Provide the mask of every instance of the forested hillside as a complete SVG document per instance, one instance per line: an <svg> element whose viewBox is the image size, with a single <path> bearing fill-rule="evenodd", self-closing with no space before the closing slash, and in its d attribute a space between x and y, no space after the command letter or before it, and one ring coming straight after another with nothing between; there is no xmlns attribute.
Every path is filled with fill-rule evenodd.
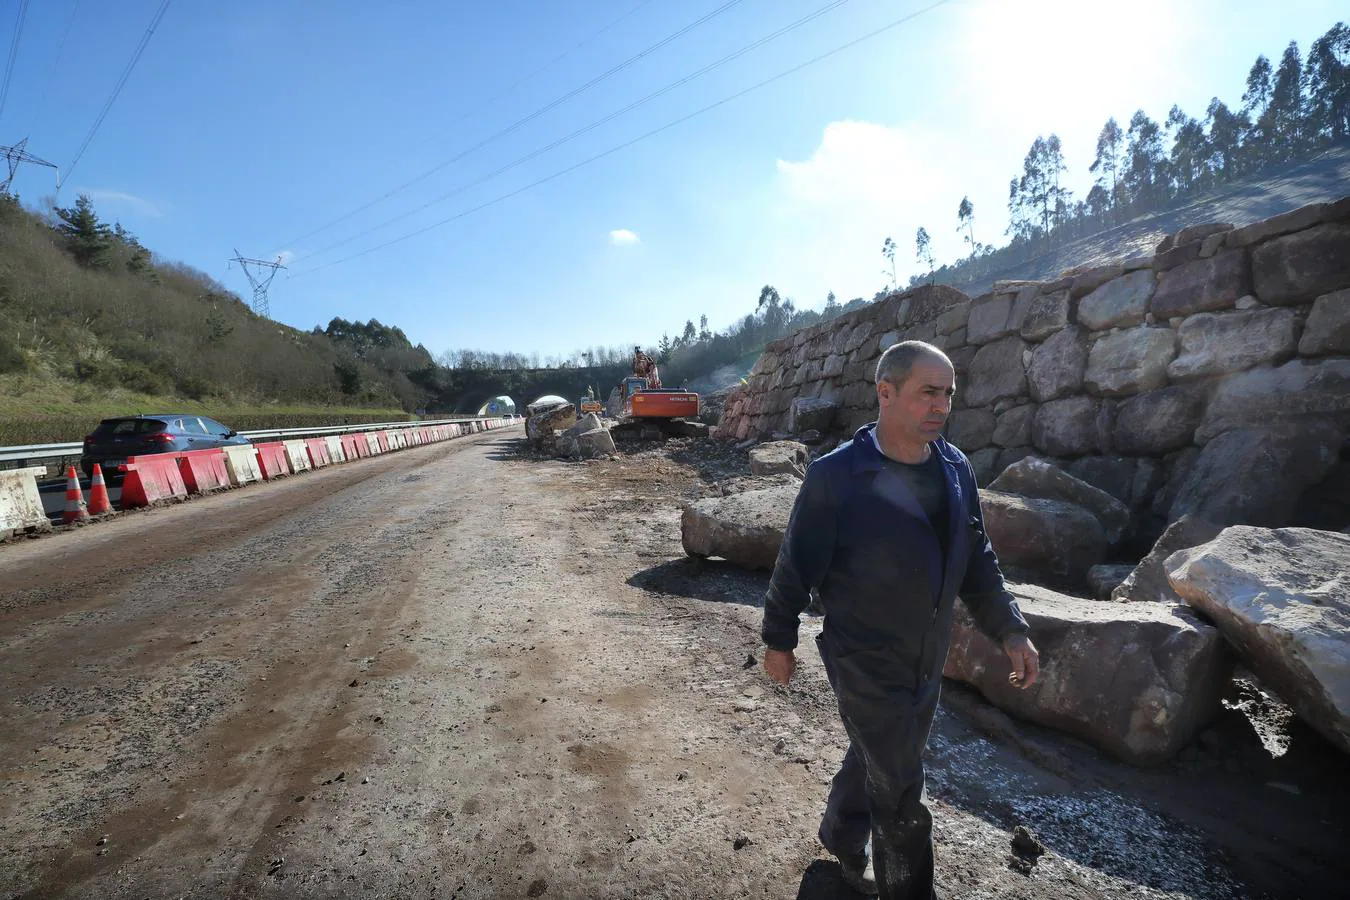
<svg viewBox="0 0 1350 900"><path fill-rule="evenodd" d="M937 268L930 251L930 233L923 227L915 234L915 256L930 270L913 277L911 285L935 280L977 294L995 279L1055 277L1053 265L1071 255L1079 265L1108 254L1130 255L1181 220L1251 222L1318 199L1350 193L1350 31L1345 23L1337 23L1312 44L1305 59L1295 41L1286 45L1276 65L1263 54L1252 64L1236 108L1215 96L1200 119L1174 104L1162 122L1139 109L1123 127L1113 116L1103 124L1089 171L1096 179L1086 196L1076 199L1064 180L1068 169L1058 135L1037 136L1009 184L1007 244L1001 247L981 242L976 208L967 198L953 198L954 223L970 253L964 258ZM1292 197L1273 194L1265 186L1293 177ZM898 244L888 237L881 251L893 266ZM1087 242L1075 255L1056 252L1077 242ZM1326 183L1322 191L1308 191L1319 180Z"/></svg>

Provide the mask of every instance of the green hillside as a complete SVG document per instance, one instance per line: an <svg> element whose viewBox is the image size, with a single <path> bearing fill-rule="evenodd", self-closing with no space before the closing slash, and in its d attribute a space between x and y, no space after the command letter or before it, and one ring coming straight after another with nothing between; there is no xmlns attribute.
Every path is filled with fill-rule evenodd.
<svg viewBox="0 0 1350 900"><path fill-rule="evenodd" d="M119 225L103 223L87 199L45 216L24 208L15 198L0 195L0 444L79 439L101 416L164 408L200 409L242 428L331 421L336 415L353 419L389 420L421 406L430 395L407 375L433 365L429 352L411 346L401 331L376 324L335 329L337 333L303 332L255 315L246 304L203 273L181 264L160 261Z"/></svg>

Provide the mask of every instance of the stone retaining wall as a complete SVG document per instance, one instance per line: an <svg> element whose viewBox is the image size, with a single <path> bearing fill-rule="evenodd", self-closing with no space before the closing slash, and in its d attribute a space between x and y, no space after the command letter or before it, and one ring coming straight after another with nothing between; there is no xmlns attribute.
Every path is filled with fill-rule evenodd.
<svg viewBox="0 0 1350 900"><path fill-rule="evenodd" d="M817 430L828 447L875 417L874 368L881 351L902 339L922 339L945 349L957 367L959 388L947 437L969 454L983 485L1015 460L1033 454L1055 459L1073 474L1109 492L1138 511L1149 510L1170 521L1189 511L1217 521L1283 526L1294 513L1294 504L1309 485L1324 481L1333 487L1318 500L1331 505L1323 516L1350 515L1350 468L1338 459L1350 425L1350 202L1319 203L1239 229L1222 223L1190 226L1162 241L1155 255L1065 273L1057 282L997 282L992 292L973 299L941 284L900 293L768 345L744 385L728 397L716 435L730 440L764 440Z"/></svg>

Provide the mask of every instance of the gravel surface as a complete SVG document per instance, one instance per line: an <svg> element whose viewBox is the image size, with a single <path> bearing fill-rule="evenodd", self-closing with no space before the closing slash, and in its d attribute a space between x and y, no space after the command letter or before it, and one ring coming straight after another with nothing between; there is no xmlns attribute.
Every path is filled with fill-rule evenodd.
<svg viewBox="0 0 1350 900"><path fill-rule="evenodd" d="M770 684L759 670L758 618L766 575L684 558L679 543L680 503L719 492L746 472L744 452L702 440L634 446L615 458L575 464L529 454L515 432L497 432L340 466L0 548L0 897L766 897L852 897L814 836L826 790L845 743L818 658L805 651L791 690ZM1348 871L1345 760L1291 725L1272 758L1243 711L1270 707L1247 685L1188 759L1151 771L1113 764L1077 742L1009 719L960 686L948 686L928 754L941 887L953 897L1106 898L1337 896ZM804 647L820 625L805 621Z"/></svg>

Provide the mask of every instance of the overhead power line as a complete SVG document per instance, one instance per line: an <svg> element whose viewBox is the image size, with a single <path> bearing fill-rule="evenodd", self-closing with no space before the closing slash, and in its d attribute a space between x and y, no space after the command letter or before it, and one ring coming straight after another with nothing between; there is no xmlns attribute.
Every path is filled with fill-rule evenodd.
<svg viewBox="0 0 1350 900"><path fill-rule="evenodd" d="M291 278L298 278L357 259L418 236L491 207L578 170L725 105L907 23L951 2L951 0L938 1L901 17L834 48L712 103L581 161L523 186L433 223L341 259L298 272Z"/></svg>
<svg viewBox="0 0 1350 900"><path fill-rule="evenodd" d="M172 0L163 0L136 47L131 58L76 154L58 181L57 188L58 194L61 186L74 169L82 157L126 83L168 8Z"/></svg>
<svg viewBox="0 0 1350 900"><path fill-rule="evenodd" d="M745 1L743 0L726 0L722 5L602 73L455 155L379 196L282 245L284 247L291 247L348 219L394 195L420 182L478 150L514 132L525 125L615 75L695 29Z"/></svg>
<svg viewBox="0 0 1350 900"><path fill-rule="evenodd" d="M652 0L642 0L638 4L605 25L568 49L532 71L502 91L483 103L479 108L487 108L574 53L629 18L641 9L654 1Z"/></svg>
<svg viewBox="0 0 1350 900"><path fill-rule="evenodd" d="M849 0L832 0L826 5L727 55L621 108L515 160L403 213L305 255L303 260L309 260L351 243L365 236L403 221L415 214L447 200L536 158L593 130L760 47L809 23L845 4Z"/></svg>
<svg viewBox="0 0 1350 900"><path fill-rule="evenodd" d="M51 73L44 84L42 94L38 104L38 109L45 110L46 106L46 99L51 85L60 71L60 65L68 38L78 15L81 0L74 0L70 14L61 37L53 63Z"/></svg>
<svg viewBox="0 0 1350 900"><path fill-rule="evenodd" d="M29 0L20 0L18 12L18 17L3 77L3 81L0 85L0 117L2 117L13 72L15 66L22 33L29 3Z"/></svg>

